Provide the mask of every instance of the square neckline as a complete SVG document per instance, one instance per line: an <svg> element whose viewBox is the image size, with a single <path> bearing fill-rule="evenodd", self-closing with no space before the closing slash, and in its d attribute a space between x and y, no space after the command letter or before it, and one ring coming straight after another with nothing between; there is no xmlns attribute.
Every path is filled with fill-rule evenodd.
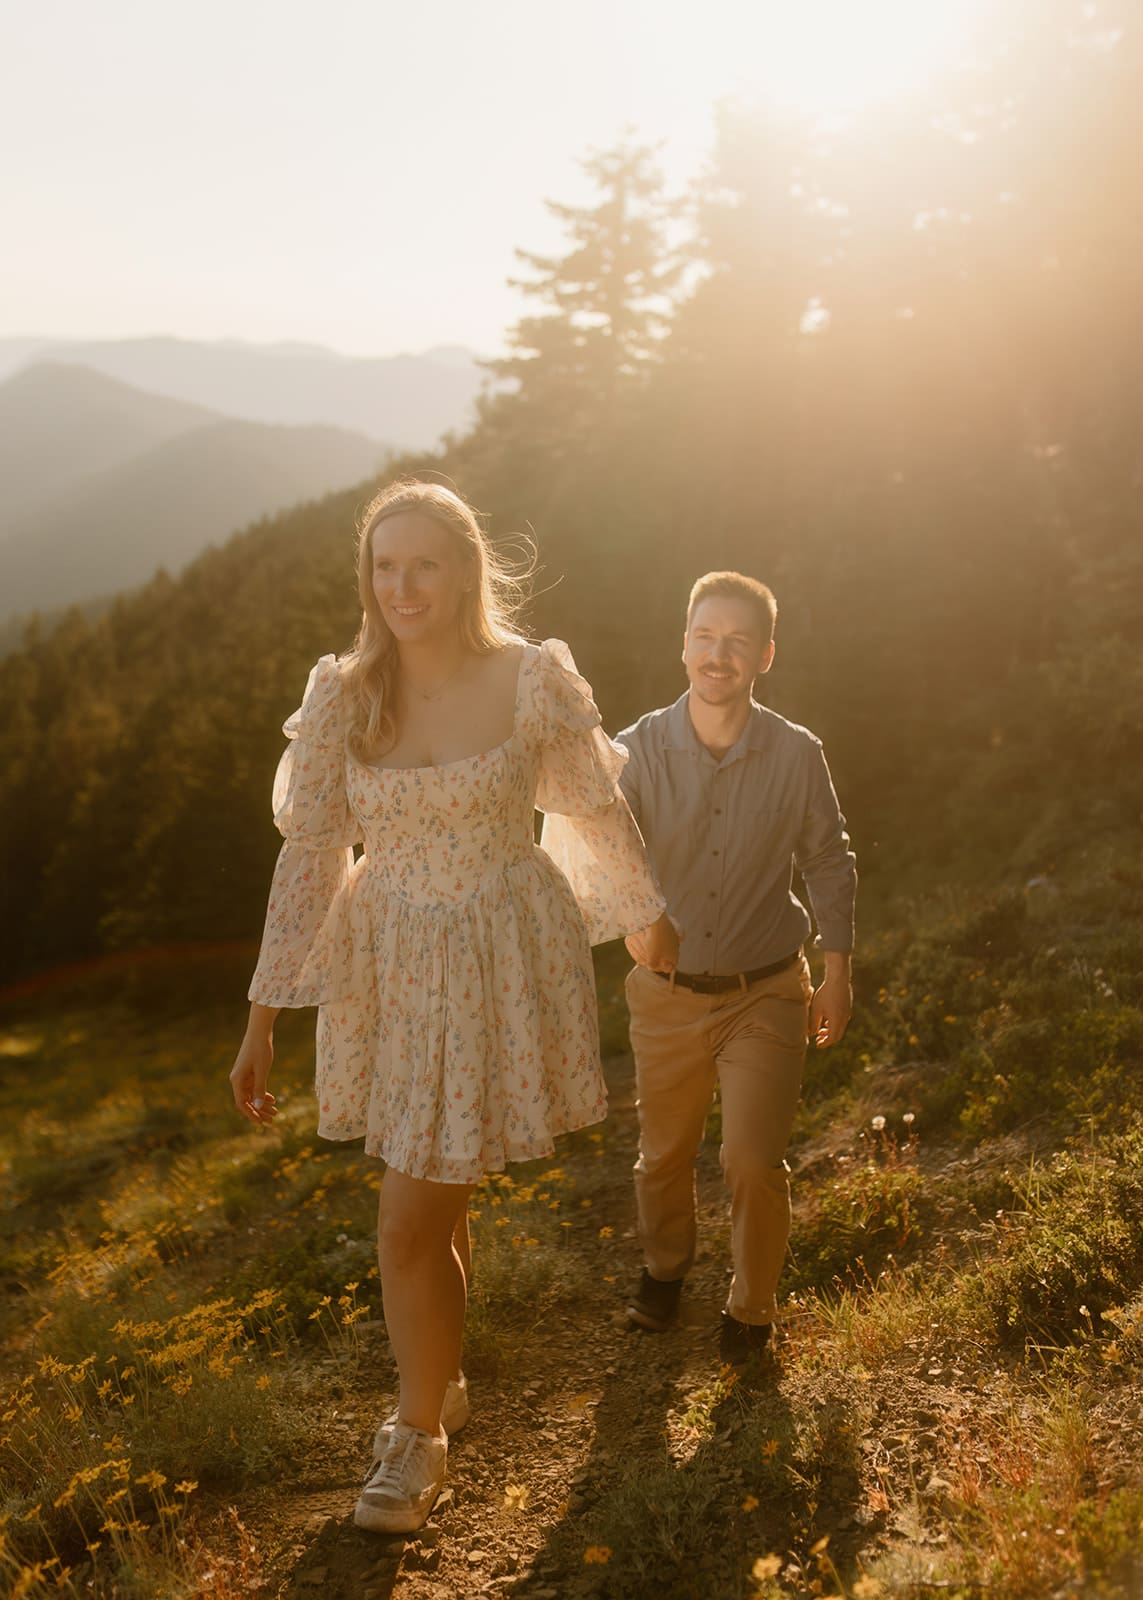
<svg viewBox="0 0 1143 1600"><path fill-rule="evenodd" d="M524 685L525 668L532 659L539 659L540 648L530 641L524 641L521 650L521 658L518 664L513 709L513 722L512 731L505 740L483 751L446 762L406 766L385 766L357 761L356 765L375 775L390 774L406 775L420 773L434 773L484 760L506 750L516 741L519 731Z"/></svg>

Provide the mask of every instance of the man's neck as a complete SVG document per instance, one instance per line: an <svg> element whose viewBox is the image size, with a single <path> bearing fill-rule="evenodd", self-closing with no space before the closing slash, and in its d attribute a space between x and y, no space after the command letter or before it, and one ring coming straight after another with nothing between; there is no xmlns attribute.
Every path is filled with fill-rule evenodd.
<svg viewBox="0 0 1143 1600"><path fill-rule="evenodd" d="M747 724L751 711L751 697L719 706L710 705L698 698L692 691L688 691L688 712L693 729L700 742L709 753L719 760L736 744Z"/></svg>

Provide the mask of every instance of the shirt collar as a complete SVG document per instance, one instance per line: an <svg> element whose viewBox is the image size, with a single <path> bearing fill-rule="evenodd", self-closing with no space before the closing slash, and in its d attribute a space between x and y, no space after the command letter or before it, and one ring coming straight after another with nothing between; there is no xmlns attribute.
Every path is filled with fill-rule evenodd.
<svg viewBox="0 0 1143 1600"><path fill-rule="evenodd" d="M697 757L711 759L695 732L689 713L689 689L667 710L665 748L682 751ZM741 735L722 760L725 764L740 758L750 751L763 752L769 741L768 714L758 702L751 700L751 711Z"/></svg>

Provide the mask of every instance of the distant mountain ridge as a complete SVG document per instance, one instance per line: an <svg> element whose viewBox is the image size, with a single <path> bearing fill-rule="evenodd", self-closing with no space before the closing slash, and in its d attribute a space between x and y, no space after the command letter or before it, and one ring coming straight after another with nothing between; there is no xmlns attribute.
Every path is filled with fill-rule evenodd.
<svg viewBox="0 0 1143 1600"><path fill-rule="evenodd" d="M380 358L357 358L303 342L257 345L237 340L202 342L161 336L117 341L67 341L21 337L0 339L0 380L45 361L81 365L149 393L252 421L292 425L328 425L381 438L404 450L431 449L447 433L463 432L470 426L484 377L473 353L459 346L441 346L422 353Z"/></svg>
<svg viewBox="0 0 1143 1600"><path fill-rule="evenodd" d="M0 387L0 616L88 601L145 581L161 566L174 573L210 545L260 518L375 477L391 452L385 444L357 433L328 427L274 426L221 416L204 408L149 395L80 367L44 363L24 370Z"/></svg>
<svg viewBox="0 0 1143 1600"><path fill-rule="evenodd" d="M81 367L44 363L27 367L0 387L0 539L20 519L67 495L71 487L89 474L115 469L171 438L220 420L218 413L199 406L146 394Z"/></svg>

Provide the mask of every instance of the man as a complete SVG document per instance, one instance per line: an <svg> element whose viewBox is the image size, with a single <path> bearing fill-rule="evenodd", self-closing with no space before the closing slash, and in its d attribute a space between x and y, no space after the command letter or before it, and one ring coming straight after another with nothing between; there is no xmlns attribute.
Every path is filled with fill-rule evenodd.
<svg viewBox="0 0 1143 1600"><path fill-rule="evenodd" d="M681 936L678 971L671 977L638 965L626 979L641 1137L635 1173L640 1235L646 1263L627 1315L640 1327L660 1332L673 1321L696 1243L694 1164L717 1080L721 1094L723 1175L729 1191L733 1277L721 1323L720 1356L737 1367L767 1346L777 1309L776 1292L790 1228L789 1188L784 1157L798 1101L808 1036L821 1048L841 1040L850 1016L856 866L820 743L812 734L753 701L752 686L773 664L776 603L767 586L735 572L715 572L698 579L689 597L683 659L690 687L674 705L649 713L617 737L631 753L620 784L643 833L651 862ZM824 953L825 979L814 993L803 949L811 920L790 887L794 865L804 877ZM645 956L636 937L626 941L637 961Z"/></svg>

